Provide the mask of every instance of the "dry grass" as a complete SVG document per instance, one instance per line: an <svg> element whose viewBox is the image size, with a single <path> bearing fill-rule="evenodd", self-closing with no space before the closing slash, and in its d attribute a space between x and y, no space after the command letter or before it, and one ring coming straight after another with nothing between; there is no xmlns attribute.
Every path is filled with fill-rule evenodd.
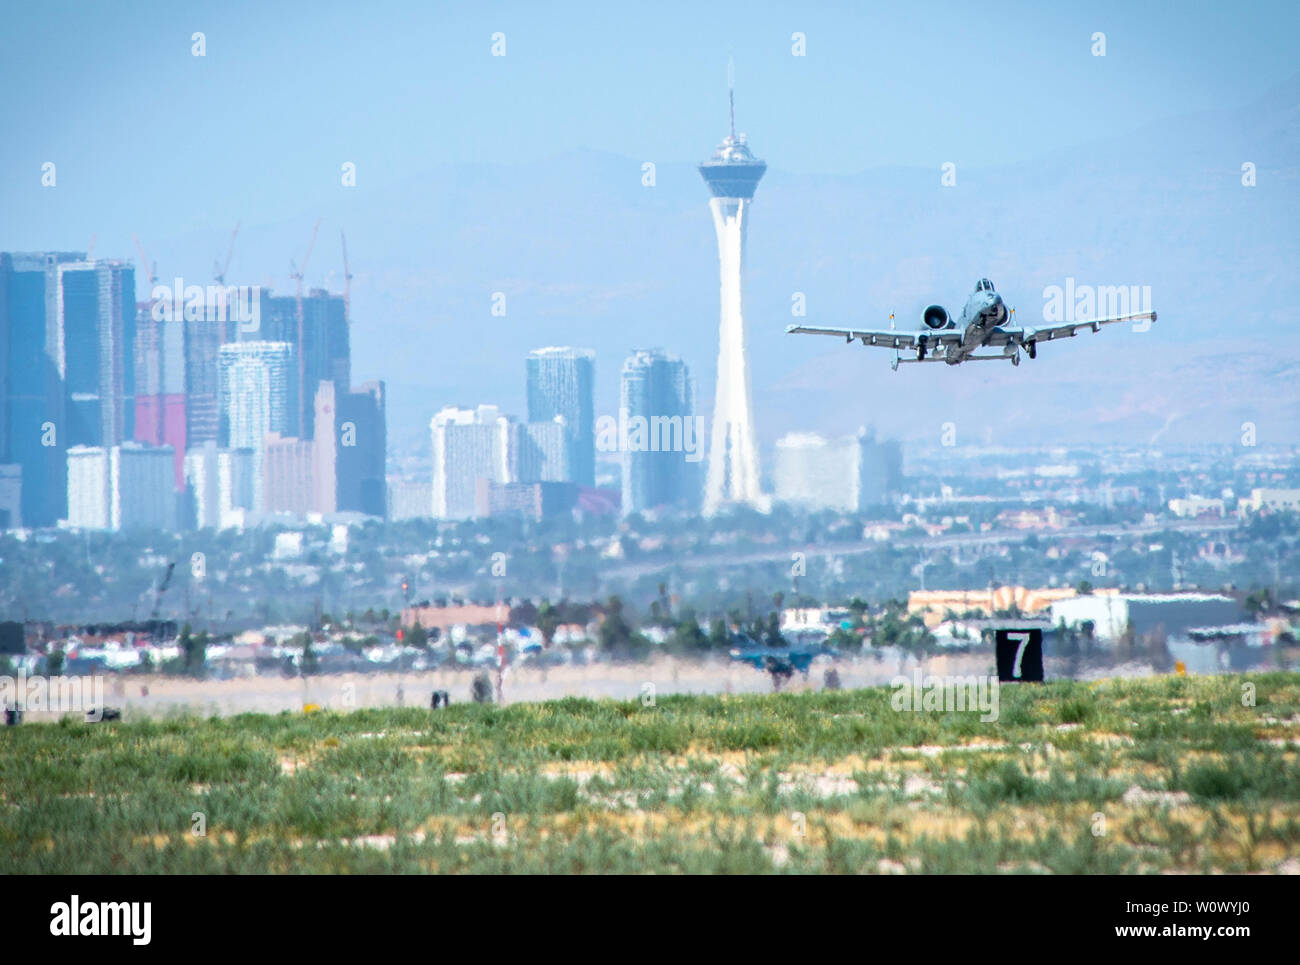
<svg viewBox="0 0 1300 965"><path fill-rule="evenodd" d="M460 704L435 712L417 708L115 722L27 725L0 733L0 834L10 870L25 872L794 872L1136 873L1295 871L1300 863L1300 674L1253 674L1258 706L1241 704L1243 677L1165 678L1003 689L999 721L982 723L974 713L896 713L883 688L814 693L662 697L655 702L571 699L500 707ZM206 820L206 835L191 833L196 811Z"/></svg>

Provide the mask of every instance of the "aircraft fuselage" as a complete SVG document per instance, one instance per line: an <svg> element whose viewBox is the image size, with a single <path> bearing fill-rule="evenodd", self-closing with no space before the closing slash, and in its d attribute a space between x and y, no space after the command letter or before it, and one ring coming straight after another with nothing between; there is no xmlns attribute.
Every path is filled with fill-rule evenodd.
<svg viewBox="0 0 1300 965"><path fill-rule="evenodd" d="M1008 311L1000 294L991 290L976 290L969 298L954 326L963 331L961 345L950 347L945 356L945 361L951 365L958 364L984 344L995 329L1004 324L1009 318Z"/></svg>

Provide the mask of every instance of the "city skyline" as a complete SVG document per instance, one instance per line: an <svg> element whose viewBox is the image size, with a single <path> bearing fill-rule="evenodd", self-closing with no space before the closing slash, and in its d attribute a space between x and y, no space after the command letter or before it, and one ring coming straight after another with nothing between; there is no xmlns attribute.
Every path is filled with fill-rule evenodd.
<svg viewBox="0 0 1300 965"><path fill-rule="evenodd" d="M69 511L58 515L72 526L113 529L149 523L170 528L241 525L266 515L353 512L382 517L388 513L390 485L402 480L386 476L386 389L381 381L340 391L336 379L350 372L347 318L329 311L346 300L315 290L301 301L260 293L261 324L246 332L233 316L223 321L162 311L154 301L131 304L125 296L132 267L128 262L66 253L4 253L6 331L36 333L36 342L10 341L9 375L36 359L59 359L52 410L69 412L63 443L45 447L64 455ZM576 507L580 488L594 482L594 352L553 346L531 350L524 359L530 418L522 422L490 404L467 411L446 407L435 417L433 516L467 518L499 511L554 512ZM690 510L707 498L695 467L701 440L677 437L675 453L639 453L620 441L625 513L668 506ZM674 420L691 435L695 417L694 383L683 360L665 353L638 351L624 363L620 412L651 425ZM453 482L438 466L439 420L447 427L472 425L490 429L487 462ZM162 454L172 463L176 497L148 512L123 507L134 495L119 488L145 476L121 473L126 457L141 465ZM6 441L14 434L14 417L26 414L18 381L8 377L2 398ZM24 493L22 465L6 467L7 493ZM195 430L194 410L216 409L213 427ZM312 404L306 407L298 380L313 378ZM303 424L309 421L331 426L313 439ZM301 362L299 345L314 357L310 366ZM35 285L23 296L24 272ZM484 481L501 492L481 490Z"/></svg>
<svg viewBox="0 0 1300 965"><path fill-rule="evenodd" d="M278 10L258 13L270 33L247 45L165 6L143 4L116 18L94 9L77 11L98 42L65 37L27 10L12 14L5 63L51 97L118 94L116 103L156 103L164 115L191 119L173 132L183 167L139 155L137 139L106 123L73 140L59 131L58 114L18 98L0 108L15 143L29 146L0 160L9 249L87 248L117 255L133 253L136 232L161 276L205 284L231 251L228 277L292 296L291 260L300 264L316 219L324 223L302 285L341 291L352 273L352 313L365 329L355 356L358 378L387 380L394 440L414 446L427 432L425 356L458 358L439 378L451 399L501 375L490 356L548 344L582 344L597 351L599 408L613 410L626 329L654 327L698 372L702 410L713 398L712 350L696 332L716 303L716 275L701 255L715 239L683 230L698 198L699 147L716 136L727 48L734 49L746 120L771 160L747 293L757 426L763 447L798 427L780 420L821 359L781 338L794 292L807 295L808 320L911 324L934 288L990 274L1029 311L1046 285L1064 285L1067 264L1088 284L1151 284L1158 295L1173 366L1190 360L1185 349L1224 336L1215 310L1231 304L1240 316L1230 331L1274 335L1267 318L1300 302L1283 267L1294 262L1294 192L1285 191L1292 139L1277 119L1293 96L1296 75L1282 39L1295 31L1295 5L1248 2L1241 17L1201 6L1170 24L1156 11L1114 3L1090 13L1051 9L985 14L953 4L878 12L801 13L802 23L771 5L746 6L744 17L694 10L699 32L670 30L668 17L637 28L645 43L607 45L593 23L572 36L535 11L440 13L410 9L410 32L395 40L408 58L437 36L439 64L415 83L394 84L393 36L325 9L306 34ZM850 432L895 392L932 423L945 421L927 376L864 385L858 402L849 362L833 363L815 404L827 434ZM1026 73L987 71L962 86L934 77L904 79L924 56L923 35L931 46L983 40L1017 50ZM1180 411L1165 434L1192 440L1204 414L1172 385L1136 387L1133 411ZM236 78L252 63L299 92L320 89L287 118ZM302 69L346 37L372 69L344 81ZM1015 435L1069 433L1079 442L1100 439L1063 419L1044 427L1007 412ZM268 165L203 130L245 128L277 163ZM1106 243L1083 254L1061 237L1060 220ZM403 122L416 111L433 109L456 137ZM1164 419L1138 416L1115 432L1155 436ZM1270 372L1253 372L1215 393L1229 402ZM1148 243L1153 237L1187 238L1177 258ZM1154 209L1141 199L1168 188L1181 203ZM1160 144L1161 187L1140 176ZM510 21L505 56L493 57L490 38ZM1257 187L1241 189L1241 164L1258 165ZM956 186L941 193L940 166L956 164ZM338 228L347 228L353 270L343 267ZM136 259L137 299L148 298L144 260ZM206 56L190 54L192 31L206 30ZM493 292L508 296L507 316L489 315ZM57 164L57 186L41 185L43 162ZM1110 38L1105 57L1092 56L1095 31ZM356 164L356 187L341 184L343 162ZM522 412L522 386L499 401ZM1026 84L1031 64L1051 83ZM655 164L654 187L643 185L645 163ZM465 333L482 324L491 337L476 341ZM1000 232L998 210L1018 231ZM1103 370L1104 355L1079 367ZM265 57L273 33L279 57ZM595 87L574 80L604 75Z"/></svg>
<svg viewBox="0 0 1300 965"><path fill-rule="evenodd" d="M488 399L503 412L526 410L526 420L508 417L503 453L486 477L496 486L571 483L588 490L595 486L595 422L612 410L596 400L609 398L609 372L620 371L620 400L624 389L621 369L597 363L608 356L611 336L622 342L619 358L647 332L661 330L634 312L625 326L607 326L591 344L581 336L594 333L590 313L566 324L563 339L536 338L526 352L514 342L498 343L494 327L477 352L443 354L452 364L437 366L418 406L409 402L409 380L395 387L385 379L378 393L358 394L352 385L353 345L366 353L382 351L388 340L371 319L363 320L354 337L351 313L353 274L347 263L347 241L338 232L344 272L320 268L322 257L335 262L335 254L317 254L312 271L325 274L325 288L315 284L308 266L320 242L333 235L332 223L321 236L319 216L289 261L289 280L298 293L288 294L276 278L265 288L256 287L255 322L250 328L232 319L188 318L177 328L174 320L160 320L153 299L156 292L172 290L158 283L158 264L133 235L139 263L101 245L96 256L96 236L84 250L11 254L0 269L5 281L7 350L18 351L7 367L0 435L0 446L26 467L31 485L19 481L24 519L44 525L60 517L66 497L66 450L82 444L110 448L129 441L171 448L176 489L186 488L185 454L213 440L223 447L254 452L255 504L262 505L269 485L279 494L278 479L289 479L310 492L272 501L277 508L330 512L347 504L381 516L389 501L386 473L374 470L376 445L405 466L408 454L429 451L428 443L413 443L405 427L411 419L435 419L439 402L465 398L482 408ZM870 423L895 384L913 407L919 394L927 414L902 421L906 428L925 423L928 436L993 445L999 434L1012 432L1014 419L1035 420L1041 410L1068 412L1070 407L1038 402L1034 412L1027 406L1001 406L1005 420L994 424L978 407L997 394L983 391L983 376L969 376L936 393L926 375L886 383L860 371L862 362L829 358L776 336L772 291L789 285L789 303L780 307L796 318L824 311L826 284L807 277L808 264L794 274L790 253L800 241L789 229L792 219L805 221L803 237L836 218L807 186L820 182L818 176L792 177L792 169L774 172L778 180L765 189L765 204L774 209L775 225L758 244L762 308L751 313L750 280L742 274L747 259L749 210L758 184L767 174L767 165L750 151L745 134L736 130L732 86L730 130L711 159L693 167L710 188L720 307L715 371L701 363L702 327L695 309L664 312L662 340L682 365L705 374L698 396L692 395L691 408L712 421L702 495L706 515L732 503L767 509L776 469L762 466L760 453L772 454L795 433L812 433L827 438L845 437L847 426ZM1225 372L1219 371L1219 392L1232 399L1233 409L1224 413L1216 430L1227 441L1250 427L1252 441L1257 430L1272 442L1288 438L1278 422L1288 403L1285 392L1260 394L1250 399L1230 390ZM645 225L677 203L682 186L671 154L665 160L641 163L640 200L631 204L622 196L609 211L626 225L630 211ZM933 215L940 222L975 225L973 235L987 234L997 222L986 214L999 211L996 203L984 205L984 216L970 217L982 203L958 188L971 176L971 168L962 160L938 163L939 178L926 191L951 208ZM358 404L359 419L370 427L365 471L344 459L337 438L318 438L315 430L321 387L329 385L336 394L326 405L344 422L343 409ZM698 306L705 259L698 257L704 234L677 224L668 239L691 265L691 275L666 279L649 268L639 279L684 306ZM530 285L536 289L537 277L518 279L499 275L483 291L484 316L515 332L531 331ZM289 369L278 365L275 377L236 387L228 370L233 345L273 345L288 347ZM573 217L557 222L561 232L566 221L601 230L600 222L580 216L610 200L603 170L588 179L591 158L579 158L576 184L588 192L588 208L573 207ZM771 88L777 74L769 51L753 60L742 54L742 76L764 95L753 99L755 114L769 118L767 98L782 96ZM1240 200L1241 214L1257 217L1255 197L1271 198L1269 181L1276 178L1266 153L1260 155L1261 191L1256 192L1255 162L1246 162L1250 177L1228 185ZM1116 65L1129 70L1130 53L1111 38L1109 54L1104 34L1090 38L1088 67L1075 64L1066 71L1076 81L1083 71ZM851 216L868 236L875 218L862 218L863 211L879 212L887 224L890 192L883 187L895 175L881 172L855 181L854 192L879 190L879 204L861 205ZM1126 398L1111 404L1116 416L1073 419L1073 423L1099 426L1148 418L1160 408L1154 403ZM239 226L230 235L224 263L219 255L213 269L217 284L251 281L232 258L257 230L242 232ZM936 262L917 271L915 251L903 254L894 274L903 276L911 263L910 289L928 292L935 279L947 278ZM1138 353L1178 351L1195 320L1180 319L1168 337L1163 326ZM1019 380L1035 394L1070 393L1063 371L1045 366L1041 376L1031 375ZM1079 370L1101 377L1133 364L1122 350L1117 358L1081 352ZM783 399L824 399L829 391L848 392L861 386L866 391L854 407L781 403ZM567 191L537 191L529 186L530 172L521 168L517 182L545 199L545 208L570 209L572 197ZM1184 426L1198 422L1198 412L1178 406L1148 436L1153 443L1180 421ZM598 274L605 259L597 236L578 255ZM787 51L792 62L808 56L808 33L796 30ZM1140 282L1160 274L1145 253L1131 259ZM510 358L525 357L525 380L500 381ZM48 423L58 428L56 444L33 443L34 425L42 429ZM270 442L277 469L269 483L262 470L269 432L277 434ZM872 255L876 273L895 259L877 237L867 239L883 249ZM395 352L385 358L397 370L411 364L418 352ZM480 377L470 395L460 384L471 372L490 373L490 385ZM1128 391L1166 390L1158 374ZM351 162L343 162L340 190L355 187ZM20 372L14 367L44 351L45 364ZM886 304L870 297L852 307L854 315ZM753 369L761 375L758 393L751 383L751 340L762 348L754 353ZM483 501L466 489L460 502L478 512ZM770 134L781 144L789 132L789 125L776 124ZM273 401L287 394L288 400L273 419L267 416ZM698 89L697 98L718 110L720 99ZM956 242L983 251L988 246L958 234ZM175 277L176 290L188 290L196 279ZM1189 152L1185 159L1200 164L1220 161ZM489 57L506 57L505 42L494 44ZM1168 107L1173 99L1154 98L1147 108ZM554 449L556 432L564 434L562 459ZM680 339L682 323L694 323L695 333ZM1123 250L1109 251L1110 264L1124 261ZM623 303L623 294L604 295L609 306ZM518 259L520 250L503 250L501 261ZM1002 252L991 258L1017 262L1015 252ZM370 264L371 272L389 271L387 261ZM558 274L552 287L563 293L569 288ZM1266 120L1272 107L1266 99L1257 113ZM154 254L170 261L173 251L154 247ZM857 143L859 131L844 131L846 143ZM466 198L475 197L473 177L465 184ZM5 470L5 492L11 491L13 474ZM1066 291L1074 288L1074 275L1062 278ZM611 292L620 292L618 278L609 278ZM147 286L148 301L131 297ZM1295 240L1291 231L1276 254ZM49 171L48 187L56 188L56 176ZM919 187L907 188L915 204ZM1122 167L1102 174L1124 176ZM492 224L492 215L483 213L484 226ZM39 408L51 418L36 421ZM1007 285L1008 304L1017 296ZM594 167L606 167L607 154ZM1105 393L1099 393L1098 405L1105 405ZM842 313L844 301L832 304ZM377 402L383 414L375 421ZM1014 152L1002 157L1015 163ZM603 384L596 376L606 371ZM716 371L712 386L707 378Z"/></svg>
<svg viewBox="0 0 1300 965"><path fill-rule="evenodd" d="M292 297L195 287L157 288L148 301L134 301L134 266L126 259L95 257L89 251L0 252L0 520L6 528L68 526L113 531L145 525L172 530L244 524L274 513L357 513L384 519L387 511L387 388L382 379L351 387L347 299L318 290ZM167 481L156 475L162 459L171 466Z"/></svg>
<svg viewBox="0 0 1300 965"><path fill-rule="evenodd" d="M353 413L370 440L368 469L348 469L346 483L338 470L345 463L336 461L338 448L324 453L338 441L301 439L296 433L293 383L297 369L294 346L286 342L274 343L247 339L222 345L217 356L226 375L220 380L222 421L220 440L253 456L253 504L235 507L228 498L220 513L206 512L201 515L243 521L247 518L231 514L234 507L257 513L270 489L290 494L268 506L273 511L298 513L352 511L383 517L387 510L390 484L399 480L388 478L381 468L385 459L383 437L385 390L381 383L367 384L333 397L332 381L320 380L313 404L314 418L320 418L322 392L331 392L323 410ZM108 408L113 419L103 422L95 393L80 393L76 400L91 416L71 421L83 429L76 456L84 465L84 443L97 440L100 432L118 432L128 451L135 451L141 441L160 448L167 447L174 464L185 463L187 453L166 442L165 421L157 418L168 411L169 386L176 387L176 374L164 364L169 358L174 368L178 356L177 340L167 321L151 328L147 304L140 304L138 315L127 312L120 294L129 266L116 259L90 260L80 253L20 253L5 255L4 265L35 266L29 273L38 284L32 291L45 292L41 285L49 281L56 292L69 291L71 297L54 299L59 311L46 321L57 342L71 332L83 343L98 347L115 338L121 346L123 321L129 317L135 321L133 350L121 353L136 365L138 388L130 396L122 389L114 390L122 401ZM500 487L572 481L573 440L561 408L569 406L569 411L592 411L593 355L589 350L555 346L532 350L526 355L525 378L531 395L537 396L538 414L556 412L551 422L522 421L503 415L498 407L489 406L507 431L498 449L491 477ZM518 492L486 503L471 478L466 489L464 519L485 513L484 506L497 505L504 512L541 505L541 489L531 496ZM97 388L104 379L116 378L121 386L132 384L113 363L112 352L72 355L72 374L81 371L102 381L85 383L84 387ZM232 390L238 361L260 360L270 352L277 360L274 373L262 372L247 389ZM328 314L308 315L315 319L303 333L320 345L327 345L330 328ZM655 500L632 496L625 501L631 512L662 505L690 506L691 501L675 497ZM286 299L281 309L271 308L272 326L262 331L292 331L293 316ZM254 439L260 436L256 426L261 426L262 449L274 455L277 481L269 481L260 468L263 460ZM562 511L575 505L573 496L558 497L553 493L544 500L548 512ZM772 471L778 497L787 502L790 486L778 478L785 470L775 466ZM669 416L688 416L692 408L673 401L664 412ZM325 368L346 372L349 364L345 354L333 362L324 361ZM788 434L778 442L774 453L779 456L799 434ZM536 364L544 359L560 364L544 378ZM312 293L316 305L342 304L324 293ZM22 400L11 393L6 400L6 411L17 411ZM185 511L167 517L169 526L184 526ZM40 318L48 318L43 294L37 300ZM133 426L138 438L130 441L122 434L127 426ZM82 512L68 515L67 519L103 518ZM629 462L624 452L624 494L629 494L626 469ZM106 459L115 447L100 447L100 451ZM809 440L821 438L807 429L803 436ZM22 285L10 286L16 296L21 296ZM359 404L370 407L364 411L348 408ZM679 358L658 355L680 365ZM628 409L625 389L622 409ZM342 499L338 496L346 487L348 495ZM131 513L118 513L119 518L129 518ZM244 412L251 404L258 412ZM186 365L195 356L185 354ZM263 299L274 307L276 299ZM140 418L141 413L151 414L152 418ZM210 501L211 495L195 496ZM190 474L182 472L187 485ZM656 414L646 410L647 419ZM73 400L70 391L63 398ZM237 429L232 438L230 425ZM272 408L280 415L271 417ZM292 480L288 487L281 480Z"/></svg>

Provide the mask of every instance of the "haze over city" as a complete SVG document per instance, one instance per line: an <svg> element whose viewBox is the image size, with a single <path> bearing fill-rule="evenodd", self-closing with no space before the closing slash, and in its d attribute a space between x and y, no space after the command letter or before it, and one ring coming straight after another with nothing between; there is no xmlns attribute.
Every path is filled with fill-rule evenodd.
<svg viewBox="0 0 1300 965"><path fill-rule="evenodd" d="M307 2L0 4L0 700L0 835L8 872L96 875L95 884L25 883L9 931L184 949L245 943L238 921L209 936L203 911L253 897L263 874L300 874L299 903L353 906L346 886L313 894L313 874L363 874L371 907L376 874L1033 874L1025 886L954 890L949 926L1052 947L1097 937L1251 938L1255 875L1300 874L1300 83L1295 2L794 4ZM283 935L295 956L345 953L337 933L304 917ZM1082 875L1146 875L1141 896L1091 884L1070 896L1040 881ZM931 911L883 887L869 907L923 928ZM183 888L145 883L117 902L113 875L202 875Z"/></svg>
<svg viewBox="0 0 1300 965"><path fill-rule="evenodd" d="M691 30L680 29L680 7L618 15L594 5L560 21L525 5L470 12L400 8L409 29L394 37L345 5L323 4L308 18L259 9L256 30L240 30L240 6L206 27L207 57L191 56L192 15L146 3L117 14L79 5L11 10L3 60L41 95L0 106L11 147L0 161L8 249L85 250L135 260L135 232L164 276L207 280L239 221L229 280L291 293L290 259L301 259L317 217L323 230L304 283L342 291L338 228L350 241L356 377L388 381L391 440L405 449L426 446L429 415L443 404L488 401L523 410L522 356L539 345L576 344L596 350L597 411L616 415L619 367L630 349L654 344L683 356L697 378L700 412L711 414L716 346L716 252L695 167L727 131L726 63L736 59L737 124L769 166L750 225L746 297L758 437L765 448L786 431L850 432L900 403L912 416L894 430L904 439L931 443L949 418L991 427L995 443L1201 441L1206 422L1225 440L1251 417L1269 441L1296 442L1290 342L1297 320L1297 133L1288 113L1300 86L1287 47L1298 16L1292 4L1250 4L1239 11L1205 5L1103 5L1075 13L1015 4L990 13L956 4L899 10L792 12L764 3L690 10ZM991 277L1024 318L1040 311L1046 285L1150 284L1165 320L1140 343L1078 342L1016 373L1018 387L1039 398L1032 417L990 389L1001 373L916 369L894 376L878 360L783 336L788 322L917 326L925 304L958 302L980 274ZM1124 385L1124 415L1097 401L1078 411L1078 373ZM999 70L964 71L955 56L932 64L929 49L989 50ZM1133 380L1153 351L1194 378ZM67 129L46 105L74 99L84 123ZM509 19L505 57L491 57L494 17ZM58 188L41 187L40 164L58 161ZM1106 30L1106 57L1092 56L1090 35ZM791 318L793 293L806 295L807 319ZM341 164L356 164L356 187L341 186ZM1257 166L1257 186L1242 188L1241 165ZM956 164L956 186L942 188L940 166ZM493 292L506 294L506 316L491 315ZM806 56L791 56L794 33L806 36ZM643 186L643 163L656 164L655 187ZM1219 351L1238 363L1205 372Z"/></svg>

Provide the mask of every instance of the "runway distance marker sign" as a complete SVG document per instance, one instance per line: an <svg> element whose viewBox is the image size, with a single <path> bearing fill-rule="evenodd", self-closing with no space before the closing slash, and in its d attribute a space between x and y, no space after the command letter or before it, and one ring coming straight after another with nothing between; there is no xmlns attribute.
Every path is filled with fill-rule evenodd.
<svg viewBox="0 0 1300 965"><path fill-rule="evenodd" d="M1040 682L1044 681L1042 653L1042 630L1038 628L1020 630L1012 629L997 629L996 634L996 656L999 682Z"/></svg>

